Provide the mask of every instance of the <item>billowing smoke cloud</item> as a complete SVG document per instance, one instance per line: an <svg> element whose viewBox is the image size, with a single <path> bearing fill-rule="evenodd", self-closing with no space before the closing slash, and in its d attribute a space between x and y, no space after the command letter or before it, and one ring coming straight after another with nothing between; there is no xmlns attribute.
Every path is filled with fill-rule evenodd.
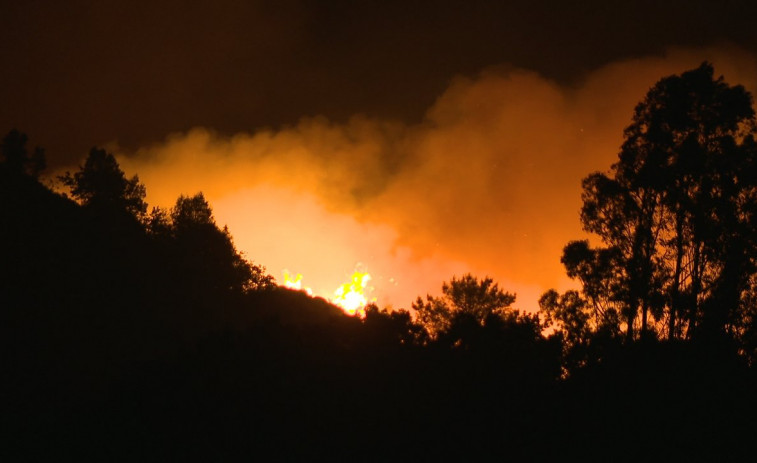
<svg viewBox="0 0 757 463"><path fill-rule="evenodd" d="M179 195L202 191L212 204L218 223L228 225L238 247L279 279L284 269L303 274L303 283L321 295L329 295L358 267L370 271L378 303L407 308L416 295L438 292L441 282L466 271L494 277L505 289L519 293L518 306L532 310L540 293L551 287L563 289L571 285L558 259L567 240L584 237L579 222L580 180L593 170L607 170L616 158L624 127L629 124L633 108L659 78L698 66L704 60L710 60L727 81L757 89L757 61L745 52L727 48L670 51L664 56L615 62L594 71L573 87L560 86L530 71L505 67L486 69L478 76L457 78L429 109L423 122L412 125L357 116L340 125L319 117L303 119L297 126L220 137L204 127L169 136L164 142L120 155L125 171L138 174L147 187L149 203L169 208Z"/></svg>

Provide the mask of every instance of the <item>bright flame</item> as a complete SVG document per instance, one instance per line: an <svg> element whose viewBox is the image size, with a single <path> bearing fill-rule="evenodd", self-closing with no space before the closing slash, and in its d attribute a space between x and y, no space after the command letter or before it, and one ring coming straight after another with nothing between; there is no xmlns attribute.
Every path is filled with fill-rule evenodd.
<svg viewBox="0 0 757 463"><path fill-rule="evenodd" d="M351 277L351 281L343 284L333 292L334 296L328 299L333 304L339 306L347 315L365 317L365 306L370 302L376 302L375 298L369 300L366 293L373 289L368 287L368 283L371 279L371 275L366 272L356 271ZM284 280L282 286L287 288L299 291L304 291L309 295L314 297L314 293L311 288L302 286L302 274L291 275L287 270L283 270Z"/></svg>
<svg viewBox="0 0 757 463"><path fill-rule="evenodd" d="M371 280L370 274L357 271L351 276L351 281L342 285L334 292L334 296L331 300L331 302L341 307L347 314L352 316L357 315L361 317L365 315L365 307L369 302L365 294L368 282Z"/></svg>
<svg viewBox="0 0 757 463"><path fill-rule="evenodd" d="M292 275L286 270L283 271L285 281L283 286L290 289L306 292L308 295L313 296L313 292L311 288L307 287L303 288L302 285L302 274L297 273L293 279Z"/></svg>

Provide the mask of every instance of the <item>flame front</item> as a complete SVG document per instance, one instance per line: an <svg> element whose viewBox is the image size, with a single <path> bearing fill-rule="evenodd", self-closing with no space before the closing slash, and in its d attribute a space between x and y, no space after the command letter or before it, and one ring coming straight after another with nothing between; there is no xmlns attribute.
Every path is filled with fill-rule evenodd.
<svg viewBox="0 0 757 463"><path fill-rule="evenodd" d="M369 303L365 293L367 285L371 278L370 274L356 271L351 277L351 281L342 285L334 292L334 296L330 301L339 306L348 314L354 316L354 315L365 316L364 308Z"/></svg>
<svg viewBox="0 0 757 463"><path fill-rule="evenodd" d="M371 288L368 288L368 283L371 279L370 273L357 271L353 273L350 281L341 285L334 293L333 297L327 298L333 304L338 306L347 314L351 316L358 316L363 317L365 314L365 306L370 302L374 302L376 298L369 300L367 294ZM291 289L305 292L311 296L315 295L310 287L303 287L302 283L303 275L298 273L294 275L290 274L287 270L283 270L284 281L282 286Z"/></svg>
<svg viewBox="0 0 757 463"><path fill-rule="evenodd" d="M297 274L293 277L287 270L283 270L285 280L283 286L290 289L301 291L305 291L308 295L312 296L313 294L312 289L308 287L302 288L302 274Z"/></svg>

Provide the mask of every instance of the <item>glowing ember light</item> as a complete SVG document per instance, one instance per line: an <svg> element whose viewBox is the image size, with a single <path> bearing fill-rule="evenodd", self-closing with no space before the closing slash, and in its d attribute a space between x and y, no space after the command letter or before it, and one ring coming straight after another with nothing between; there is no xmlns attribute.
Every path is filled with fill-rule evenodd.
<svg viewBox="0 0 757 463"><path fill-rule="evenodd" d="M365 317L365 306L370 302L375 302L376 298L368 299L368 293L373 289L368 287L368 282L372 279L370 273L357 271L351 277L350 281L341 285L338 289L333 292L334 296L330 298L325 297L333 304L340 307L347 315ZM302 286L302 274L292 274L287 270L283 270L284 280L282 286L294 290L306 292L309 296L315 296L311 288Z"/></svg>
<svg viewBox="0 0 757 463"><path fill-rule="evenodd" d="M308 295L313 296L313 292L311 288L307 287L303 288L302 285L302 281L303 275L298 273L293 279L291 274L286 270L283 271L285 281L283 286L290 289L306 292Z"/></svg>
<svg viewBox="0 0 757 463"><path fill-rule="evenodd" d="M350 282L344 284L335 291L334 296L330 301L339 306L348 314L352 316L357 315L361 317L365 315L365 307L369 302L366 296L366 291L367 285L371 278L370 274L357 271L352 275Z"/></svg>

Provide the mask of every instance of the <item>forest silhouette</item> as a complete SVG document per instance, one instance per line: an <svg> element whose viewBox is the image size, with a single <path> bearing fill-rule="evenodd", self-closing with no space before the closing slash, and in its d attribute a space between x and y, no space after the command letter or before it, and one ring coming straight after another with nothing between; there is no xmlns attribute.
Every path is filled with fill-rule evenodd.
<svg viewBox="0 0 757 463"><path fill-rule="evenodd" d="M349 316L325 300L277 286L264 268L245 259L235 247L229 230L218 226L202 193L179 197L172 209L149 208L138 176L127 178L112 153L94 147L78 170L59 177L65 194L39 181L46 164L43 149L29 147L26 135L14 129L3 138L0 165L0 339L2 350L3 461L73 458L134 461L334 458L356 460L547 460L570 457L609 460L754 457L757 403L757 131L751 94L716 77L709 62L698 68L659 80L636 107L615 165L584 178L580 217L585 230L598 239L568 242L561 261L581 288L561 294L551 289L541 297L539 314L515 310L516 297L487 277L451 276L439 296L419 297L407 311L367 306L364 318Z"/></svg>

